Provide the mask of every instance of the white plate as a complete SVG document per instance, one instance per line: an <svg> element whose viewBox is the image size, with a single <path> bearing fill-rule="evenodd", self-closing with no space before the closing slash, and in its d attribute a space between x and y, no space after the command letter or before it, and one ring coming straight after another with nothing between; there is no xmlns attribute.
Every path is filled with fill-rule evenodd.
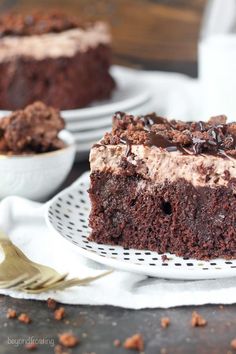
<svg viewBox="0 0 236 354"><path fill-rule="evenodd" d="M236 275L236 260L229 261L221 259L216 259L209 262L177 257L172 254L167 254L169 261L163 262L160 254L146 250L125 249L125 248L118 246L97 244L88 240L90 232L88 225L88 220L90 208L90 204L87 190L89 186L88 174L86 174L75 184L58 195L50 202L46 215L46 219L47 223L52 230L73 244L75 249L82 255L113 268L115 268L136 273L140 273L155 277L178 279L209 279L216 278L231 277Z"/></svg>
<svg viewBox="0 0 236 354"><path fill-rule="evenodd" d="M80 119L70 121L66 120L66 126L68 130L73 131L82 131L90 129L98 128L104 126L109 122L111 123L113 114L115 113L115 110L113 111L107 115L97 116L87 119L84 120ZM150 112L150 109L149 109L151 101L152 100L148 99L134 107L131 107L125 110L122 110L127 113L134 114L140 114L144 112Z"/></svg>
<svg viewBox="0 0 236 354"><path fill-rule="evenodd" d="M88 107L79 109L69 110L65 110L61 112L63 117L67 121L75 121L103 117L106 115L112 114L117 111L127 111L135 107L139 106L149 100L151 96L150 92L144 80L125 68L118 66L112 66L111 73L117 83L117 87L114 91L111 98L107 100L94 102Z"/></svg>
<svg viewBox="0 0 236 354"><path fill-rule="evenodd" d="M107 126L100 129L98 129L82 132L73 132L72 134L76 142L80 143L83 142L93 141L93 143L97 142L98 141L103 137L104 133L110 130L111 128L111 126Z"/></svg>
<svg viewBox="0 0 236 354"><path fill-rule="evenodd" d="M66 128L72 132L77 132L81 131L82 132L90 130L98 129L102 127L109 126L111 126L112 120L112 114L110 114L110 115L91 120L82 121L74 122L66 122Z"/></svg>

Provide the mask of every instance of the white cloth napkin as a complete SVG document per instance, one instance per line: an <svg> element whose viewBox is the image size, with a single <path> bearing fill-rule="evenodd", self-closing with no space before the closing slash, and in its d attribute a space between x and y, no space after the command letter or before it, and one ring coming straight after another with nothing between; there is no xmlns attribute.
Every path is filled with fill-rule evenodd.
<svg viewBox="0 0 236 354"><path fill-rule="evenodd" d="M228 304L236 302L236 278L218 280L196 281L181 281L149 278L145 276L115 270L113 273L87 286L81 287L75 287L64 291L37 295L29 295L13 291L0 290L0 293L20 298L44 300L51 297L63 303L72 304L107 305L111 305L135 309L160 307L165 308L184 305L197 305L209 303L218 303ZM52 267L62 273L69 272L70 276L86 277L99 274L107 269L106 267L83 257L78 254L75 247L61 237L49 231L44 220L45 205L33 202L17 197L8 197L0 203L0 228L4 230L15 244L32 260ZM149 111L155 111L161 115L185 120L204 119L201 114L200 91L198 81L181 74L158 72L148 72L129 69L125 69L127 74L134 73L143 79L144 84L151 91L153 96Z"/></svg>
<svg viewBox="0 0 236 354"><path fill-rule="evenodd" d="M160 307L165 308L184 305L199 305L208 303L215 304L228 304L236 302L236 278L201 281L182 281L150 278L146 276L116 270L111 274L87 286L77 287L62 291L46 293L38 295L30 295L19 292L0 289L0 293L20 298L44 300L51 297L60 302L68 304L111 305L135 309ZM46 205L33 202L17 197L8 197L0 203L0 228L4 230L15 244L32 260L52 267L62 273L69 272L70 276L78 276L82 278L91 275L96 275L106 270L107 268L78 254L77 247L72 245L61 237L48 229L44 220Z"/></svg>

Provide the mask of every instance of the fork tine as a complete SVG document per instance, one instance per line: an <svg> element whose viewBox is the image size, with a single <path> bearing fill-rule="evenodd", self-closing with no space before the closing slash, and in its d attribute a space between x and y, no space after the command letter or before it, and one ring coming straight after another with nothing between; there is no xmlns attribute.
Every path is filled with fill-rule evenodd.
<svg viewBox="0 0 236 354"><path fill-rule="evenodd" d="M45 283L49 282L52 278L51 277L45 278L46 277L39 279L34 282L32 282L32 283L25 286L25 283L23 286L24 289L28 289L33 290L39 288L43 288Z"/></svg>
<svg viewBox="0 0 236 354"><path fill-rule="evenodd" d="M47 288L49 286L57 284L65 279L68 275L68 273L55 277L42 278L41 281L38 281L25 287L24 285L24 288L28 290L34 290Z"/></svg>
<svg viewBox="0 0 236 354"><path fill-rule="evenodd" d="M57 283L55 283L41 289L29 290L26 289L26 292L36 294L49 291L53 291L62 290L71 287L80 285L85 285L91 282L99 279L113 272L113 270L111 270L97 276L85 278L86 279L74 278L68 280L64 280Z"/></svg>
<svg viewBox="0 0 236 354"><path fill-rule="evenodd" d="M68 275L68 273L64 273L64 274L56 276L57 277L54 277L49 281L45 284L45 286L49 286L53 284L56 284L60 282L65 280L65 279Z"/></svg>
<svg viewBox="0 0 236 354"><path fill-rule="evenodd" d="M28 274L25 273L16 278L12 280L5 282L7 281L3 282L0 282L0 288L4 289L8 289L13 288L19 284L20 284L25 281L28 277Z"/></svg>
<svg viewBox="0 0 236 354"><path fill-rule="evenodd" d="M21 288L26 287L34 283L39 279L40 279L40 274L37 274L33 276L19 284L18 284L17 288Z"/></svg>

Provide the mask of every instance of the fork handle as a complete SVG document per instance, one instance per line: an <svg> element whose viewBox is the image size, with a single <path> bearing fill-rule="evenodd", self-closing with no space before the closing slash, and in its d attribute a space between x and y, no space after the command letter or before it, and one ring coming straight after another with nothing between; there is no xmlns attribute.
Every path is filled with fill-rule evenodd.
<svg viewBox="0 0 236 354"><path fill-rule="evenodd" d="M9 240L8 236L0 229L0 241L5 240Z"/></svg>

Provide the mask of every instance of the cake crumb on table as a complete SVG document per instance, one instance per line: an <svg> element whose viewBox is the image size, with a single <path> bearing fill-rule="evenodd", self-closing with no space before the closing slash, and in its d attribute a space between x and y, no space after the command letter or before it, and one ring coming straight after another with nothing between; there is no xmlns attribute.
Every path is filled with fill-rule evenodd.
<svg viewBox="0 0 236 354"><path fill-rule="evenodd" d="M161 354L168 354L167 349L165 348L161 348L160 353Z"/></svg>
<svg viewBox="0 0 236 354"><path fill-rule="evenodd" d="M28 324L31 322L31 318L26 314L25 313L21 313L18 317L18 320L23 323Z"/></svg>
<svg viewBox="0 0 236 354"><path fill-rule="evenodd" d="M15 310L10 308L7 310L7 315L5 316L9 319L13 319L17 317L17 314Z"/></svg>
<svg viewBox="0 0 236 354"><path fill-rule="evenodd" d="M68 354L70 353L66 352L62 346L63 345L57 344L54 348L54 353L57 354Z"/></svg>
<svg viewBox="0 0 236 354"><path fill-rule="evenodd" d="M234 338L231 342L230 344L232 349L236 350L236 338Z"/></svg>
<svg viewBox="0 0 236 354"><path fill-rule="evenodd" d="M47 305L49 309L54 310L56 309L57 303L54 299L50 298L48 298L47 301Z"/></svg>
<svg viewBox="0 0 236 354"><path fill-rule="evenodd" d="M29 343L24 346L25 348L26 349L30 351L32 350L36 350L37 349L37 345L33 342L31 343Z"/></svg>
<svg viewBox="0 0 236 354"><path fill-rule="evenodd" d="M69 332L66 332L59 335L59 340L60 344L61 344L66 347L71 348L77 346L79 344L79 340L74 334Z"/></svg>
<svg viewBox="0 0 236 354"><path fill-rule="evenodd" d="M54 318L59 321L62 320L65 316L65 309L62 307L58 308L60 309L55 310L54 314Z"/></svg>
<svg viewBox="0 0 236 354"><path fill-rule="evenodd" d="M192 327L202 327L206 325L207 323L206 319L205 319L199 314L195 311L192 314L191 323Z"/></svg>
<svg viewBox="0 0 236 354"><path fill-rule="evenodd" d="M167 328L170 324L170 319L167 317L162 317L160 323L161 321L161 327L163 328Z"/></svg>
<svg viewBox="0 0 236 354"><path fill-rule="evenodd" d="M125 349L132 349L140 351L143 351L144 349L144 343L143 336L140 334L135 334L132 336L127 338L124 343L123 346Z"/></svg>
<svg viewBox="0 0 236 354"><path fill-rule="evenodd" d="M115 339L113 342L114 346L116 347L120 347L121 343L122 342L118 339Z"/></svg>

